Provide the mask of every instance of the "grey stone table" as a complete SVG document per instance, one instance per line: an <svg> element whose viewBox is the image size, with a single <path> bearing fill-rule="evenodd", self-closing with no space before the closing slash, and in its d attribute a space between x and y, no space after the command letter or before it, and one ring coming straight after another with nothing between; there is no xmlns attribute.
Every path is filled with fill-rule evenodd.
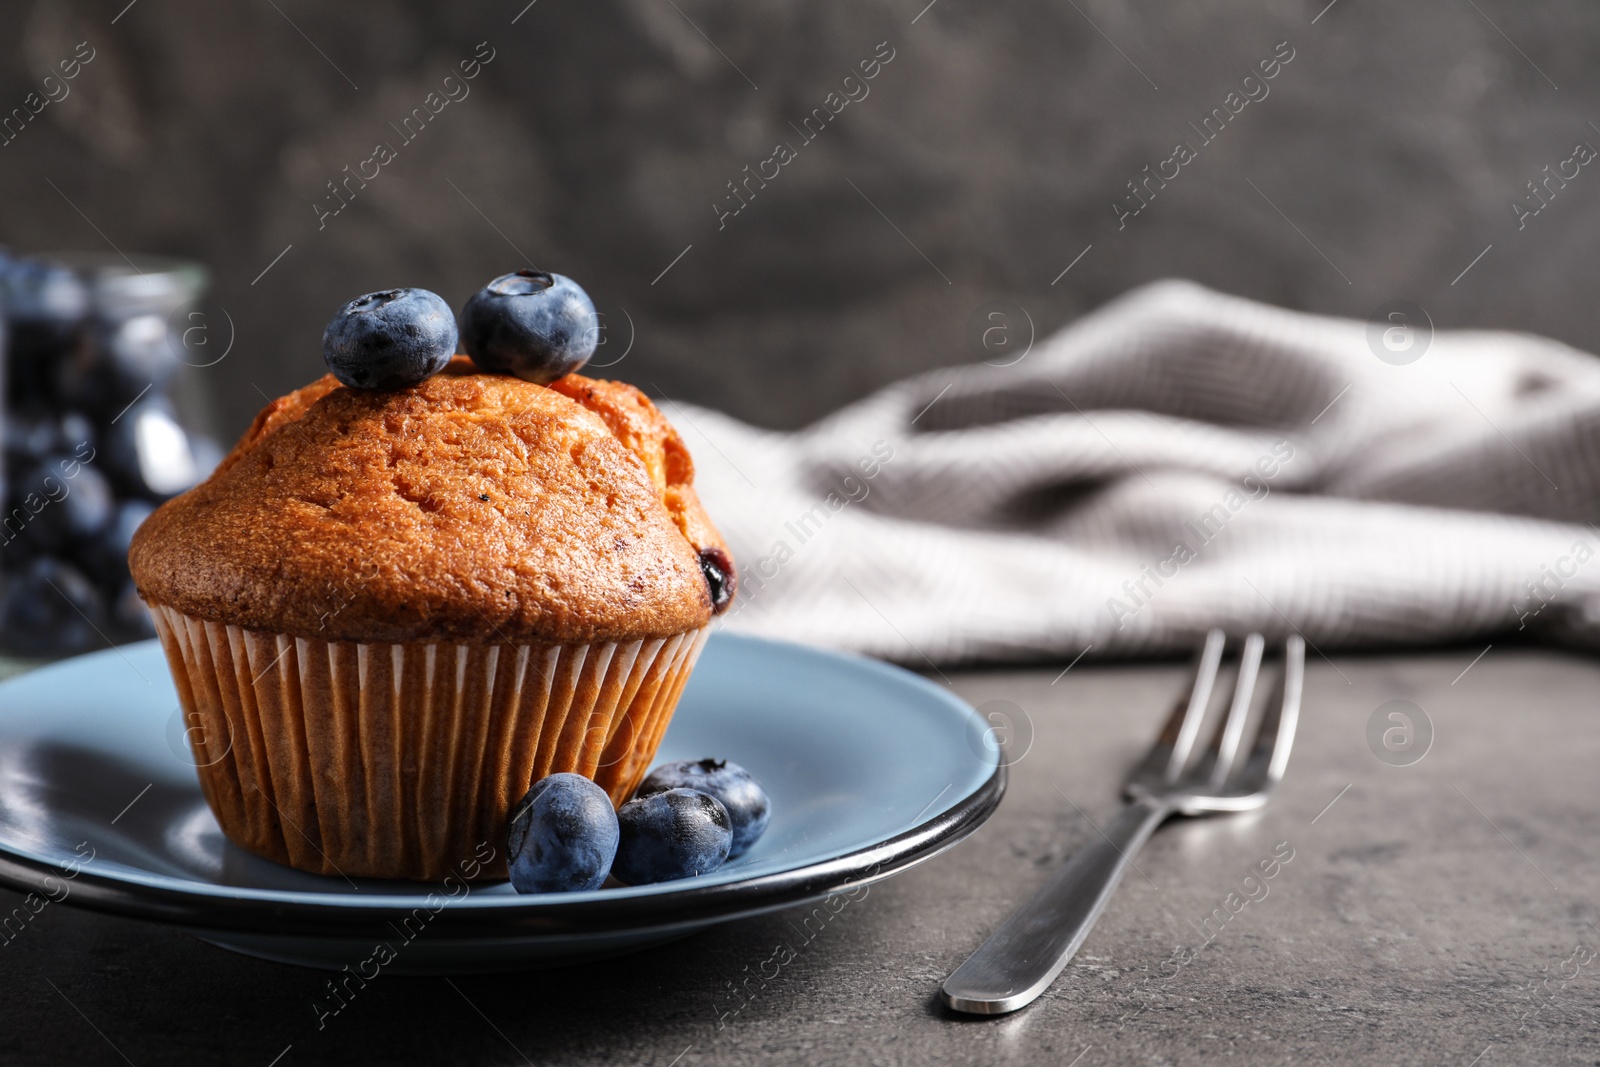
<svg viewBox="0 0 1600 1067"><path fill-rule="evenodd" d="M1600 1062L1600 860L1594 839L1600 830L1600 663L1564 654L1497 647L1389 657L1315 659L1309 666L1302 732L1285 782L1268 810L1250 817L1172 824L1153 838L1077 959L1030 1010L992 1020L953 1018L934 997L942 977L1112 812L1117 784L1184 678L1179 664L961 673L950 680L974 704L1006 699L1025 711L1034 735L998 814L969 841L805 926L803 909L737 922L648 953L562 971L446 979L382 977L318 1031L312 1006L323 978L316 972L238 957L163 928L50 905L0 950L0 1062L7 1064L309 1063L704 1064L1167 1064L1592 1064ZM1401 767L1420 747L1380 761L1366 738L1375 709L1398 698L1420 706L1434 732L1425 757ZM775 975L764 965L781 941L797 952ZM1247 881L1275 855L1274 878Z"/></svg>

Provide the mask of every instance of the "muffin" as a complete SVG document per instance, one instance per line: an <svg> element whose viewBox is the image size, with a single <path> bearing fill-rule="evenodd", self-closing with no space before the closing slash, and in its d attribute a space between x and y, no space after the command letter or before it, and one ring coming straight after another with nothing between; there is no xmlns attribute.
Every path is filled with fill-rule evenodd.
<svg viewBox="0 0 1600 1067"><path fill-rule="evenodd" d="M139 529L130 554L132 577L154 617L191 732L204 795L228 839L256 854L319 874L436 880L487 843L497 858L482 873L501 876L507 814L533 781L566 770L594 779L620 805L645 775L716 613L731 601L735 574L726 547L695 496L691 458L673 428L640 391L624 384L568 375L546 386L476 370L459 356L440 373L408 388L379 393L344 387L331 375L269 404L208 480L159 508Z"/></svg>

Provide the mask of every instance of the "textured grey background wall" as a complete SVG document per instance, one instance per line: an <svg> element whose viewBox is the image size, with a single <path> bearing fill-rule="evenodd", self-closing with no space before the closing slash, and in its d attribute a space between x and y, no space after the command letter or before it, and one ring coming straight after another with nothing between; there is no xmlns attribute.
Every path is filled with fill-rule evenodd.
<svg viewBox="0 0 1600 1067"><path fill-rule="evenodd" d="M1531 329L1600 350L1593 304L1600 169L1569 161L1578 142L1600 145L1600 8L1583 0L1521 5L1502 0L1184 0L767 2L628 0L314 4L304 0L51 0L4 4L0 112L19 106L84 41L94 52L62 97L8 132L0 157L0 239L22 250L115 248L196 257L214 268L216 299L235 323L234 351L203 376L232 435L263 400L321 373L319 332L335 305L361 292L404 283L434 288L457 306L490 276L530 261L580 278L607 316L610 372L656 392L718 406L765 425L795 426L908 371L977 358L967 324L988 300L1025 307L1041 334L1138 283L1173 274L1288 306L1362 317L1396 297L1419 301L1437 325ZM1174 177L1119 227L1116 204L1147 165ZM772 176L737 213L728 185L748 167ZM1549 167L1577 175L1535 201L1525 185ZM1262 60L1293 52L1270 81L1243 83ZM476 53L489 58L470 82L443 80ZM893 55L871 81L843 81L876 55ZM839 111L809 142L801 121L818 109ZM335 201L326 183L374 171ZM1207 143L1203 119L1219 107L1227 125ZM1186 164L1164 163L1184 139L1196 153ZM764 164L783 141L794 158ZM1511 202L1543 207L1519 220ZM394 157L368 163L381 141Z"/></svg>

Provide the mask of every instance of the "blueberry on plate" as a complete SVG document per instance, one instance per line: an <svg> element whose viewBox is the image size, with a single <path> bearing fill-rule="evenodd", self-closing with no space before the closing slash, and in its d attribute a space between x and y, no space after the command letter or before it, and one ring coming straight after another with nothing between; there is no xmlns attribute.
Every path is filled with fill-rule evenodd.
<svg viewBox="0 0 1600 1067"><path fill-rule="evenodd" d="M400 288L366 294L344 305L330 319L323 337L323 353L326 366L341 383L354 389L391 391L414 386L444 369L457 347L458 331L451 308L439 295L419 288Z"/></svg>
<svg viewBox="0 0 1600 1067"><path fill-rule="evenodd" d="M594 782L575 773L556 773L536 782L511 813L507 837L508 867L513 886L520 893L568 892L598 889L604 883L619 846L618 817L606 792Z"/></svg>
<svg viewBox="0 0 1600 1067"><path fill-rule="evenodd" d="M476 365L484 371L512 375L534 383L547 384L582 367L594 352L599 341L599 319L594 305L583 289L568 277L535 270L522 270L498 277L469 299L460 315L463 346Z"/></svg>
<svg viewBox="0 0 1600 1067"><path fill-rule="evenodd" d="M771 808L768 796L752 776L741 766L724 760L705 759L696 761L680 761L659 766L648 775L634 795L640 797L681 788L697 790L715 798L723 805L730 819L733 838L729 858L738 857L748 850L764 832L770 820Z"/></svg>
<svg viewBox="0 0 1600 1067"><path fill-rule="evenodd" d="M649 884L706 874L716 870L727 860L733 837L728 811L716 798L694 789L675 788L631 800L618 811L620 838L611 873L629 885Z"/></svg>

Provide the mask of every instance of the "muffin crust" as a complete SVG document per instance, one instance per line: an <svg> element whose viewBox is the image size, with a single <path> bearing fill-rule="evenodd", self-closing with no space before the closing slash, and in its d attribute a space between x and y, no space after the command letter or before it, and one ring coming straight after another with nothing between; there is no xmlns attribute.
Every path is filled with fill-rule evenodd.
<svg viewBox="0 0 1600 1067"><path fill-rule="evenodd" d="M693 491L693 464L676 432L643 394L630 386L570 375L547 387L477 371L459 356L444 372L411 389L378 394L347 389L328 376L268 405L207 482L161 506L137 532L130 554L130 568L143 598L189 615L257 630L331 641L390 642L562 643L665 637L706 625L712 613L711 594L700 564L700 553L728 552Z"/></svg>

